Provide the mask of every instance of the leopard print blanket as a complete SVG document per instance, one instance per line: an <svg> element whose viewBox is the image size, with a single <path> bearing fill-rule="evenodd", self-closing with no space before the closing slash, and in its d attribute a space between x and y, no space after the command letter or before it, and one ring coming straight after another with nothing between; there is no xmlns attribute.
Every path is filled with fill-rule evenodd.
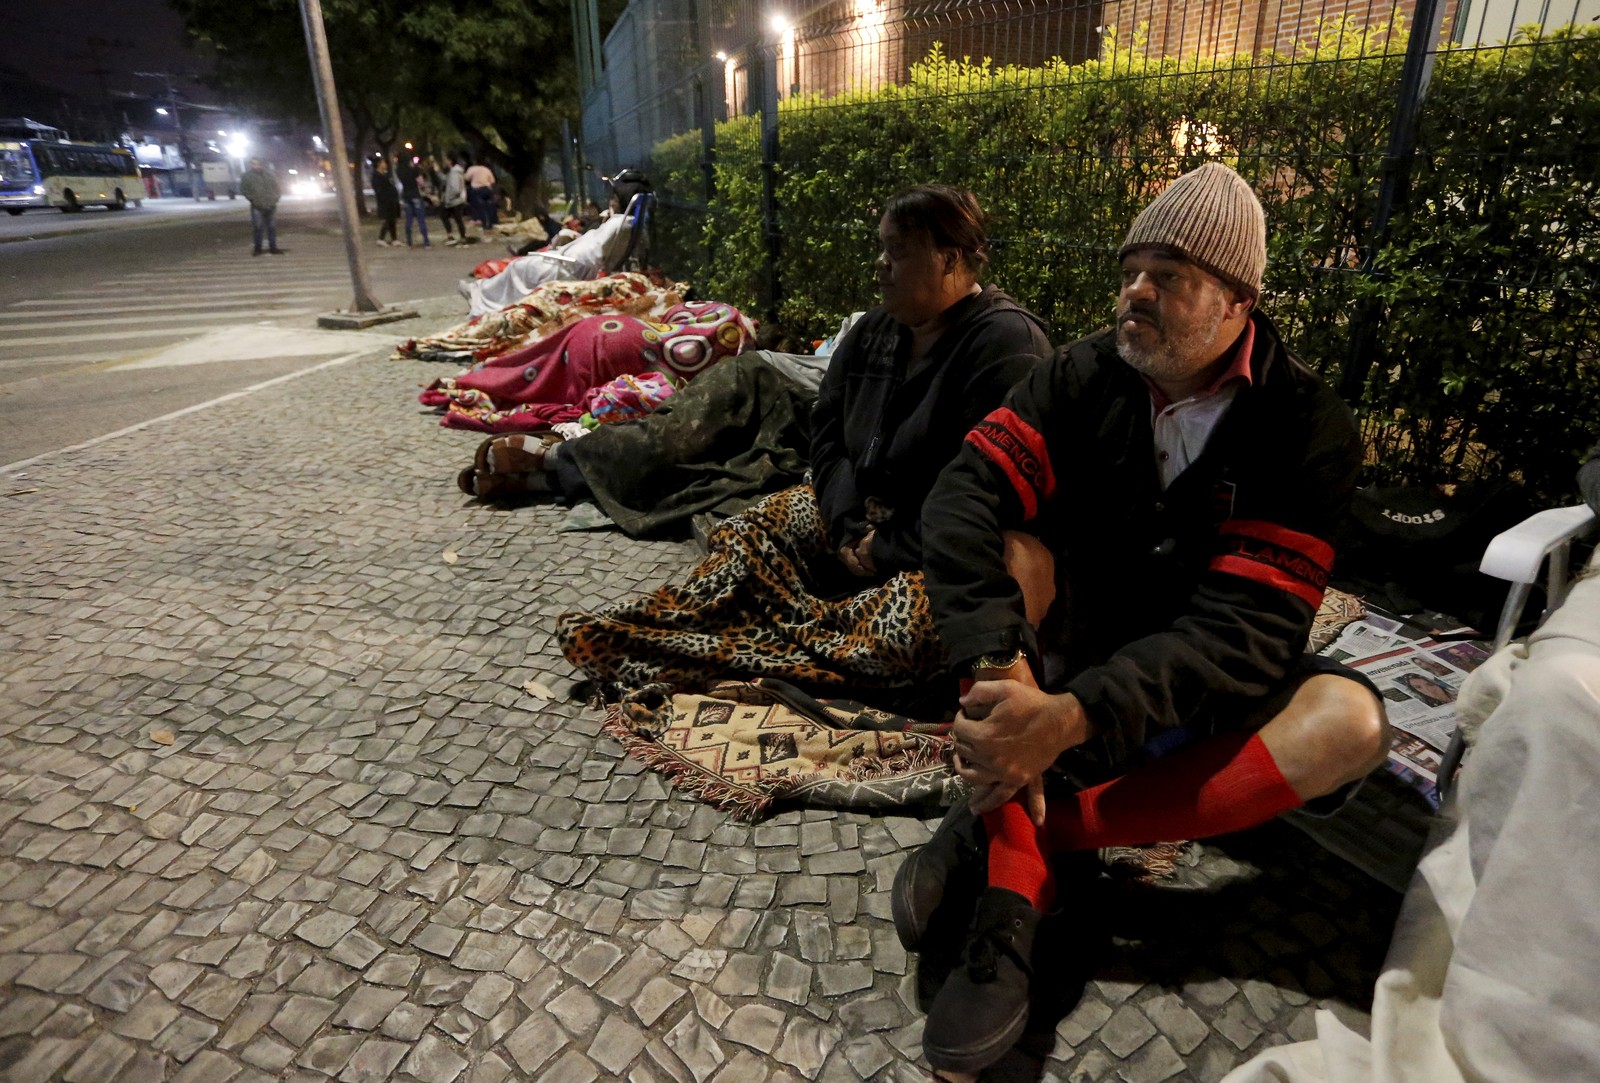
<svg viewBox="0 0 1600 1083"><path fill-rule="evenodd" d="M700 689L731 676L778 677L819 689L849 688L853 693L912 686L936 676L945 664L920 573L903 573L864 589L844 571L831 545L811 486L803 485L776 493L717 528L708 539L709 552L682 582L594 613L568 612L557 619L557 635L565 657L604 691L634 696Z"/></svg>

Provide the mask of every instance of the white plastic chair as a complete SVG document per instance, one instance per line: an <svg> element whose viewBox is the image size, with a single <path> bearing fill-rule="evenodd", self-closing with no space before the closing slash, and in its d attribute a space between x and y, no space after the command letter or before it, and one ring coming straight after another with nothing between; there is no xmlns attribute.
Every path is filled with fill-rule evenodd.
<svg viewBox="0 0 1600 1083"><path fill-rule="evenodd" d="M1572 581L1571 567L1571 543L1595 529L1596 515L1586 504L1544 510L1492 538L1479 565L1481 573L1510 582L1493 641L1493 651L1499 651L1511 641L1534 586L1544 572L1546 600L1540 623L1565 600ZM1438 788L1441 798L1447 793L1466 750L1465 731L1458 725L1445 751L1438 774Z"/></svg>
<svg viewBox="0 0 1600 1083"><path fill-rule="evenodd" d="M1595 513L1585 504L1539 512L1492 539L1480 563L1480 571L1487 575L1509 581L1511 585L1499 620L1493 647L1498 651L1510 641L1535 583L1545 565L1546 606L1540 617L1541 621L1565 599L1570 583L1570 556L1572 542L1591 532L1596 522Z"/></svg>

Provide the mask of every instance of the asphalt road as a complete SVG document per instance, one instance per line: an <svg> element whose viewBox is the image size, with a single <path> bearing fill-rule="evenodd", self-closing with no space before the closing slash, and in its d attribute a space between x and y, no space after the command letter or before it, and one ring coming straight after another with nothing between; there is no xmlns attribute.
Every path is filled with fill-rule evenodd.
<svg viewBox="0 0 1600 1083"><path fill-rule="evenodd" d="M73 216L47 210L0 218L0 464L10 464L91 439L391 340L398 335L381 327L362 333L315 331L317 315L350 305L352 293L335 202L326 196L286 199L278 213L279 243L287 255L252 257L248 207L243 201L156 200L120 213L91 208ZM448 295L478 261L504 253L495 243L446 248L435 221L432 248L378 248L375 224L365 227L364 245L374 291L380 301L393 304Z"/></svg>

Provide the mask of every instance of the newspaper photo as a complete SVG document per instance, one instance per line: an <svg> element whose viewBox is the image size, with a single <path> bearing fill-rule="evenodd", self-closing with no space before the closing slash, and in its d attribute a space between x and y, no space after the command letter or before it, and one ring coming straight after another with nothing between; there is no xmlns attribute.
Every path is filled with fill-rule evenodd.
<svg viewBox="0 0 1600 1083"><path fill-rule="evenodd" d="M1466 639L1412 639L1408 628L1397 620L1371 615L1346 627L1323 653L1363 673L1374 683L1385 700L1388 719L1398 733L1388 759L1401 777L1422 782L1417 788L1432 802L1437 802L1436 788L1441 761L1457 724L1455 700L1464 678L1490 656L1485 642Z"/></svg>

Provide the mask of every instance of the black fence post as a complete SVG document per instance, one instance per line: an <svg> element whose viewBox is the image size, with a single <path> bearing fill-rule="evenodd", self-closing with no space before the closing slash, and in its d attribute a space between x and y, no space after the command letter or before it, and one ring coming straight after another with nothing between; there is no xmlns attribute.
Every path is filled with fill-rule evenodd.
<svg viewBox="0 0 1600 1083"><path fill-rule="evenodd" d="M1387 151L1382 162L1378 200L1359 272L1373 278L1385 273L1378 263L1378 254L1386 239L1392 218L1403 205L1408 190L1411 166L1416 148L1417 123L1430 81L1444 7L1438 0L1416 0ZM1346 362L1341 376L1340 393L1350 403L1360 402L1378 349L1379 332L1384 321L1383 305L1374 297L1363 298L1353 315Z"/></svg>
<svg viewBox="0 0 1600 1083"><path fill-rule="evenodd" d="M578 186L577 176L574 163L573 148L574 143L568 118L562 118L560 125L561 148L560 159L563 187L568 200L568 213L581 212L583 206Z"/></svg>
<svg viewBox="0 0 1600 1083"><path fill-rule="evenodd" d="M705 73L714 71L717 76L716 85L721 86L721 70L716 61L708 61L702 75L697 77L695 87L701 134L701 152L700 166L703 173L703 195L706 218L709 219L716 193L715 176L716 152L715 142L718 113L711 95L712 80L707 78ZM708 266L716 260L716 230L707 228L704 233Z"/></svg>
<svg viewBox="0 0 1600 1083"><path fill-rule="evenodd" d="M764 276L765 280L764 315L767 320L776 322L781 293L778 265L781 242L777 198L777 167L779 159L778 89L778 45L764 44L757 47L756 54L759 58L760 80L761 163L763 183L762 196L762 220L765 245Z"/></svg>

